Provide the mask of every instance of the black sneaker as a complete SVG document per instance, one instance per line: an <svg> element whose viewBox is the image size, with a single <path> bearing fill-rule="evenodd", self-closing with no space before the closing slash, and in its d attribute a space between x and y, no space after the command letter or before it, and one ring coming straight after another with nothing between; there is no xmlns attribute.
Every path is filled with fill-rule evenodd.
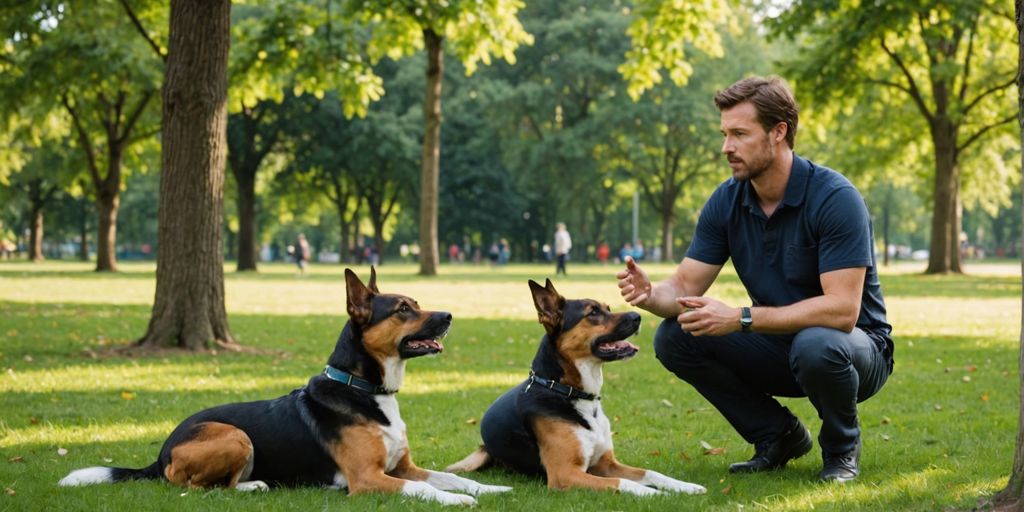
<svg viewBox="0 0 1024 512"><path fill-rule="evenodd" d="M729 466L729 473L742 473L774 470L784 468L788 461L801 457L810 451L813 445L810 433L800 422L796 420L796 426L773 442L757 447L754 455L749 461L735 463Z"/></svg>
<svg viewBox="0 0 1024 512"><path fill-rule="evenodd" d="M848 452L840 454L831 454L823 451L823 468L819 476L820 480L825 481L842 483L856 479L859 475L860 440L858 442L854 449Z"/></svg>

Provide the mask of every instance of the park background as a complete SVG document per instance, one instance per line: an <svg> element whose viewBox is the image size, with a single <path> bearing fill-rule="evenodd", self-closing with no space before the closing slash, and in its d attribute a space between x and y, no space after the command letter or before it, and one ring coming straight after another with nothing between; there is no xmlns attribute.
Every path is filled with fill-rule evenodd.
<svg viewBox="0 0 1024 512"><path fill-rule="evenodd" d="M713 92L751 73L784 75L802 105L796 152L846 174L863 193L874 221L879 263L897 337L897 372L884 393L865 406L865 424L879 429L865 479L843 489L818 487L807 474L819 461L802 458L803 472L743 483L724 476L715 455L746 459L746 449L691 391L676 387L647 352L608 377L622 413L627 460L709 485L710 496L693 501L696 508L969 508L1007 484L1019 403L1015 362L1020 292L1021 177L1013 10L1007 2L614 1L594 2L247 1L231 5L223 166L211 168L215 232L200 245L221 301L209 307L226 318L197 343L152 335L163 311L160 265L192 261L176 244L161 243L161 216L174 205L187 232L190 201L160 205L169 170L164 76L171 63L168 7L163 1L22 2L0 8L0 144L0 280L2 388L3 506L19 509L48 505L82 509L153 505L176 507L162 488L103 490L53 491L52 483L71 467L147 459L167 429L190 411L231 400L269 398L301 384L322 363L345 316L340 270L351 265L365 278L368 262L378 263L383 287L467 319L465 338L454 334L449 354L426 362L423 382L412 363L405 416L414 439L417 422L452 412L426 439L412 440L426 467L439 468L476 443L469 421L526 368L538 335L524 281L552 275L548 252L556 221L566 222L574 239L569 278L555 282L566 295L595 297L621 308L612 279L619 247L640 241L655 275L666 275L685 250L704 199L725 177ZM509 508L673 508L673 499L641 503L607 496L581 506L579 494L553 498L535 484L487 474L526 489ZM299 232L311 240L314 265L301 278L287 255ZM201 354L117 351L156 338ZM205 493L210 507L253 507L257 498ZM714 292L738 305L747 299L729 274ZM505 239L510 262L489 263L489 248ZM343 499L295 491L313 507ZM596 261L602 242L611 247L608 266ZM470 374L453 386L446 378L461 371ZM362 508L399 501L358 500Z"/></svg>

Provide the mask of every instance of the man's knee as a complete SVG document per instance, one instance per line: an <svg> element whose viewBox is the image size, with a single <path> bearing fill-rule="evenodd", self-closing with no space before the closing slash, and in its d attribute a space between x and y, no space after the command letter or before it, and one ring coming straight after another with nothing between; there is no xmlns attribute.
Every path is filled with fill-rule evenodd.
<svg viewBox="0 0 1024 512"><path fill-rule="evenodd" d="M679 375L686 365L694 356L694 349L693 344L695 337L682 330L675 318L670 318L662 321L654 335L653 346L656 357L665 368Z"/></svg>
<svg viewBox="0 0 1024 512"><path fill-rule="evenodd" d="M807 375L832 372L837 368L845 367L851 365L850 349L848 341L849 334L838 330L824 327L810 327L799 332L793 339L790 354L790 363L792 368L797 375Z"/></svg>

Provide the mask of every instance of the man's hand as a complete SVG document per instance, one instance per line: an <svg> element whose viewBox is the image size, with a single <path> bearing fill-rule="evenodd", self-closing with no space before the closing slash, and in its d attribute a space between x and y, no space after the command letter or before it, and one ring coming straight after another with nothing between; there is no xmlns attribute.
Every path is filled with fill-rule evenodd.
<svg viewBox="0 0 1024 512"><path fill-rule="evenodd" d="M683 330L695 336L723 336L741 329L739 322L741 313L739 308L732 308L717 300L705 297L694 297L680 297L675 300L685 309L676 319Z"/></svg>
<svg viewBox="0 0 1024 512"><path fill-rule="evenodd" d="M631 256L626 256L625 260L626 266L625 270L619 272L616 277L619 279L618 284L621 294L626 302L633 306L637 306L642 307L646 300L651 297L652 283L647 275L635 262Z"/></svg>

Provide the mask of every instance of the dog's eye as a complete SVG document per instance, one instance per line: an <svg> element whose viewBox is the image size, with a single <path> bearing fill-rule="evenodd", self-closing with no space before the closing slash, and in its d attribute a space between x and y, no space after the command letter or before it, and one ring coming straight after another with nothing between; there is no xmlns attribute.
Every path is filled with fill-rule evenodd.
<svg viewBox="0 0 1024 512"><path fill-rule="evenodd" d="M596 309L591 309L588 314L590 316L599 316L603 313L600 309L594 308Z"/></svg>
<svg viewBox="0 0 1024 512"><path fill-rule="evenodd" d="M412 311L412 309L408 304L402 303L398 310L401 313L408 313Z"/></svg>

